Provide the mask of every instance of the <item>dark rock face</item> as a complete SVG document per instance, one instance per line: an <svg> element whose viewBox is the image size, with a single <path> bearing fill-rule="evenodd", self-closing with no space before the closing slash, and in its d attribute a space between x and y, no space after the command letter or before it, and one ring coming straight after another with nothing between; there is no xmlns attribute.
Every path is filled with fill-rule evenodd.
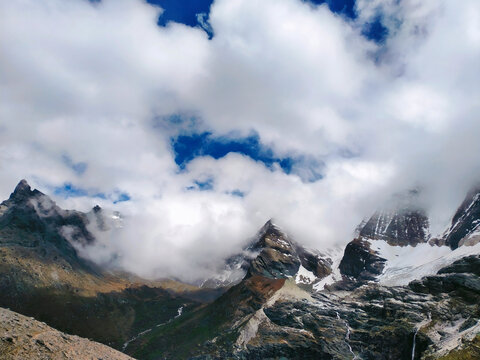
<svg viewBox="0 0 480 360"><path fill-rule="evenodd" d="M371 245L370 240L381 240L386 242L391 246L415 246L420 243L424 243L428 241L430 236L429 231L429 221L424 211L418 209L411 206L407 207L404 207L389 211L378 211L367 221L359 225L357 229L358 237L352 241L347 245L342 259L339 266L340 271L342 275L342 280L334 285L333 288L340 289L352 289L362 285L369 281L375 281L377 277L381 274L385 266L387 260L379 256L377 252L371 249Z"/></svg>
<svg viewBox="0 0 480 360"><path fill-rule="evenodd" d="M273 279L278 278L285 278L289 276L293 276L298 272L301 262L297 254L295 247L287 237L269 221L264 228L264 233L259 240L254 246L253 250L260 250L258 256L251 261L247 276L260 275Z"/></svg>
<svg viewBox="0 0 480 360"><path fill-rule="evenodd" d="M341 274L354 278L361 282L373 280L382 273L386 259L379 257L374 250L370 249L370 245L367 241L360 239L355 239L347 245L342 259L339 266Z"/></svg>
<svg viewBox="0 0 480 360"><path fill-rule="evenodd" d="M77 253L71 242L76 242L82 245L90 244L94 241L94 237L87 229L89 221L85 213L74 211L62 210L47 196L36 189L32 190L26 181L22 180L17 186L9 199L0 204L1 209L0 224L0 232L2 236L0 242L16 244L32 247L54 248L75 264L82 267L86 264L78 258Z"/></svg>
<svg viewBox="0 0 480 360"><path fill-rule="evenodd" d="M360 236L375 240L386 240L390 245L397 246L405 246L410 245L415 246L416 244L426 242L429 236L428 230L429 228L429 222L428 218L424 212L420 210L401 209L401 210L389 212L377 212L369 219L360 231Z"/></svg>
<svg viewBox="0 0 480 360"><path fill-rule="evenodd" d="M452 219L451 225L444 236L447 245L454 249L462 245L465 240L471 233L480 228L480 188L477 187L470 191L456 212Z"/></svg>
<svg viewBox="0 0 480 360"><path fill-rule="evenodd" d="M261 235L258 241L249 248L251 251L260 253L249 264L248 274L257 274L273 278L284 278L295 275L298 272L300 265L320 279L329 275L332 271L331 267L332 261L318 252L306 249L291 239L269 220L264 226L260 232Z"/></svg>
<svg viewBox="0 0 480 360"><path fill-rule="evenodd" d="M244 250L241 254L237 254L227 259L225 263L225 267L218 279L209 279L202 286L207 287L229 286L237 284L246 276L252 276L259 275L273 279L282 279L296 275L301 265L307 270L311 272L319 279L326 277L331 273L332 260L318 252L306 249L291 239L282 231L269 220L258 233L253 242L248 246Z"/></svg>
<svg viewBox="0 0 480 360"><path fill-rule="evenodd" d="M287 358L351 359L355 358L368 359L411 359L413 333L409 321L415 322L417 318L410 316L405 316L403 306L395 304L396 294L386 293L381 288L371 287L368 301L363 297L367 294L360 292L355 293L355 297L362 305L353 306L349 301L329 302L334 299L314 296L314 302L305 302L277 301L273 306L265 309L265 313L274 326L260 328L262 338L266 337L274 331L280 337L276 344L280 345L286 341L286 347L296 351L296 355ZM419 352L424 351L428 343L428 339L422 336L417 339ZM242 353L252 354L255 347L251 346ZM296 329L292 331L286 329Z"/></svg>
<svg viewBox="0 0 480 360"><path fill-rule="evenodd" d="M461 259L456 261L450 265L443 268L437 274L460 273L471 273L480 276L480 255L473 255L471 256L467 256Z"/></svg>
<svg viewBox="0 0 480 360"><path fill-rule="evenodd" d="M411 288L418 292L428 293L436 295L443 293L453 293L457 297L461 297L470 302L476 302L480 300L480 255L473 255L461 259L448 266L441 269L436 276L428 276L422 279L413 281L409 284Z"/></svg>
<svg viewBox="0 0 480 360"><path fill-rule="evenodd" d="M324 278L329 275L332 271L332 264L330 259L323 257L319 254L316 254L305 249L301 247L297 247L297 253L299 257L301 264L306 270L311 271L314 275L320 279Z"/></svg>

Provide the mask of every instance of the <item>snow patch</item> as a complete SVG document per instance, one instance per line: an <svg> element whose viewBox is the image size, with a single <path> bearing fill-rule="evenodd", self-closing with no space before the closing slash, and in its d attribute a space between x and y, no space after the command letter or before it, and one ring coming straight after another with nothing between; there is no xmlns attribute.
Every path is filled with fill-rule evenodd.
<svg viewBox="0 0 480 360"><path fill-rule="evenodd" d="M372 249L378 252L378 255L387 259L383 273L378 278L380 284L388 286L401 286L406 285L413 280L419 279L425 276L434 275L442 268L465 256L477 254L480 254L480 243L473 246L463 246L452 251L449 247L443 246L432 246L427 243L418 244L414 247L410 246L401 247L397 246L392 246L381 240L369 240Z"/></svg>
<svg viewBox="0 0 480 360"><path fill-rule="evenodd" d="M313 285L313 291L320 291L324 289L326 285L330 285L336 282L341 280L342 278L340 271L339 266L344 254L344 249L339 247L328 250L328 256L332 262L331 269L332 267L332 273L318 282Z"/></svg>
<svg viewBox="0 0 480 360"><path fill-rule="evenodd" d="M313 283L316 279L317 277L312 273L314 272L309 271L306 269L301 265L296 275L295 276L295 281L298 285L299 283L304 284L309 284Z"/></svg>

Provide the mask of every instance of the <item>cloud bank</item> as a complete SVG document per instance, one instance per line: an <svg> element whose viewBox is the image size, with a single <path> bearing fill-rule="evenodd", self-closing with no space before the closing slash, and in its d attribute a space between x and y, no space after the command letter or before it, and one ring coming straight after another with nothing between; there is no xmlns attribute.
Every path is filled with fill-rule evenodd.
<svg viewBox="0 0 480 360"><path fill-rule="evenodd" d="M210 9L209 22L214 35L210 40L204 29L171 22L165 27L156 26L161 9L138 0L105 0L93 3L81 0L26 0L0 3L0 170L0 195L5 199L21 177L53 196L61 206L86 210L95 204L124 213L124 227L105 238L91 255L104 262L116 253L118 264L143 276L175 276L189 281L209 273L226 255L236 252L271 216L301 243L320 249L348 242L356 225L394 194L413 188L424 188L424 203L432 217L433 232L442 230L469 187L480 179L480 116L480 66L480 4L475 0L457 2L432 0L376 1L357 0L354 20L332 13L326 5L317 6L298 0L216 0ZM302 158L288 174L277 163L269 167L246 154L232 153L218 159L198 155L182 169L176 164L172 138L205 131L222 138L247 136L253 132L279 158ZM376 43L363 36L364 27L379 18L388 31L384 41ZM54 190L69 183L85 191L69 198ZM119 194L128 194L129 200L112 204ZM323 176L307 182L313 172Z"/></svg>

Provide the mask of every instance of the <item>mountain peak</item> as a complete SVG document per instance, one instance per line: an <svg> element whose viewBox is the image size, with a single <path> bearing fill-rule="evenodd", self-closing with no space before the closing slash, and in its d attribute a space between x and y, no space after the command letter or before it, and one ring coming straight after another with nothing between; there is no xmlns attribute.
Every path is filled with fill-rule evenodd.
<svg viewBox="0 0 480 360"><path fill-rule="evenodd" d="M32 190L30 186L26 180L22 179L17 185L14 190L13 192L10 196L10 200L19 201L24 200L31 197L35 192L37 190Z"/></svg>
<svg viewBox="0 0 480 360"><path fill-rule="evenodd" d="M283 230L274 223L274 219L269 219L262 227L258 232L256 238L257 240L252 244L256 247L258 243L262 244L262 238L263 238L268 234L274 234L278 237L286 238L287 236L283 231Z"/></svg>
<svg viewBox="0 0 480 360"><path fill-rule="evenodd" d="M31 188L27 181L24 179L22 179L17 185L14 191L14 193L18 193L29 192L31 191Z"/></svg>
<svg viewBox="0 0 480 360"><path fill-rule="evenodd" d="M275 226L273 222L273 219L269 219L262 227L259 232L260 233L262 233L268 231L270 229L275 228Z"/></svg>

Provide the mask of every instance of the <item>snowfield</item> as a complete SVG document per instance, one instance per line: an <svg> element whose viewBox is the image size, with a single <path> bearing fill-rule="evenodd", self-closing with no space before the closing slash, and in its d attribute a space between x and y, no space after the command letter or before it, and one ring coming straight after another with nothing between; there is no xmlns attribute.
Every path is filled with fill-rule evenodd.
<svg viewBox="0 0 480 360"><path fill-rule="evenodd" d="M368 240L371 244L371 248L379 253L377 254L387 260L383 273L378 278L380 284L388 286L401 286L406 285L413 280L422 278L422 277L435 274L442 268L465 256L471 255L480 254L480 243L473 246L462 246L452 251L448 246L432 246L427 243L418 244L416 247L410 246L391 246L387 242L380 240Z"/></svg>

